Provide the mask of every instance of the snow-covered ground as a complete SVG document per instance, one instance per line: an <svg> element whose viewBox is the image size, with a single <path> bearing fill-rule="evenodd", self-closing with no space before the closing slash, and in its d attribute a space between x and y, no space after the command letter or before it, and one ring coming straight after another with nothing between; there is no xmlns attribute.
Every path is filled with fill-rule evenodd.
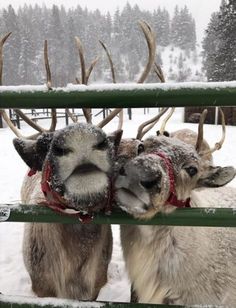
<svg viewBox="0 0 236 308"><path fill-rule="evenodd" d="M22 252L23 223L5 223L0 223L0 292L6 295L17 295L34 296L31 290L30 280L23 263ZM22 180L27 168L14 149L12 144L13 134L8 128L0 129L0 204L20 202L20 189ZM109 269L109 280L107 284L101 291L98 300L117 301L123 302L129 301L129 281L125 269L120 246L119 235L119 226L113 226L114 243L112 260ZM219 151L214 153L215 164L224 165L232 165L236 166L236 157L235 153L236 143L236 127L228 126L226 139L223 148ZM149 109L149 114L144 115L144 109L133 110L133 121L127 120L127 112L125 111L124 137L135 137L138 125L158 112L157 108ZM167 130L172 131L182 128L189 128L197 131L197 124L188 124L182 123L183 111L180 107L167 125ZM205 138L212 146L221 138L221 126L205 125ZM117 118L104 129L108 132L115 130L117 126ZM22 131L26 135L30 135L30 129L23 125ZM58 127L64 127L64 121L62 118L59 123ZM236 179L229 184L236 187ZM95 123L102 119L95 116ZM47 122L41 124L47 126ZM152 132L158 129L158 125ZM94 114L98 111L94 110Z"/></svg>

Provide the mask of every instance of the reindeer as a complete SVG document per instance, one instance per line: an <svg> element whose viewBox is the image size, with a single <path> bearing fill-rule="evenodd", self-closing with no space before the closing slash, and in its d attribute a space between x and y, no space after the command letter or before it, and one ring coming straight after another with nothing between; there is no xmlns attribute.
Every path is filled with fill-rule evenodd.
<svg viewBox="0 0 236 308"><path fill-rule="evenodd" d="M0 110L9 126L18 137L14 142L15 148L30 169L22 185L21 196L22 202L26 204L45 204L57 212L68 215L75 215L83 222L91 221L94 213L103 210L109 211L109 207L112 200L112 186L114 170L116 170L114 163L118 145L122 134L120 130L108 136L101 130L114 116L121 112L121 108L113 110L110 115L97 126L92 125L91 109L83 109L87 123L76 123L63 129L56 131L56 112L52 113L52 123L49 130L45 130L37 125L38 134L31 136L28 140L22 136L18 130L14 128L5 111ZM101 288L107 281L107 268L111 257L112 245L112 238L111 227L106 225L102 226L85 224L68 225L31 223L25 226L23 246L23 255L26 268L30 276L33 290L37 296L43 297L47 296L68 298L84 300L95 300ZM143 82L147 76L153 64L155 55L155 36L146 22L139 22L148 44L149 56L147 64L137 82ZM80 40L76 38L82 69L82 83L87 84L91 72L97 60L93 62L88 70L85 69L82 46ZM47 44L45 40L44 52L45 64L47 75L47 85L49 92L52 88L51 76L47 54ZM76 120L67 108L68 114L74 123ZM33 125L27 118L28 124ZM80 83L78 77L76 83Z"/></svg>
<svg viewBox="0 0 236 308"><path fill-rule="evenodd" d="M223 304L233 307L236 301L236 233L234 229L226 228L207 228L185 227L121 225L121 242L126 265L132 286L132 299L142 303L171 304ZM164 136L155 136L147 138L143 143L143 147L138 156L127 160L126 164L120 169L120 173L116 181L117 200L122 209L139 219L149 219L159 212L168 213L174 211L176 207L189 207L191 202L190 195L195 187L222 187L234 178L236 171L233 167L225 167L213 166L210 160L204 158L210 151L203 151L203 138L201 133L197 140L196 145L188 144L176 138L171 138Z"/></svg>
<svg viewBox="0 0 236 308"><path fill-rule="evenodd" d="M35 140L14 139L14 146L21 157L31 169L23 182L21 194L22 202L26 204L46 204L53 209L68 215L75 215L83 222L91 221L94 213L103 210L110 204L110 187L112 179L113 162L115 158L115 150L122 133L118 131L112 135L107 136L99 127L85 123L77 123L52 133L44 133ZM100 290L107 281L107 269L111 258L112 248L112 234L110 225L78 224L67 225L63 224L56 224L30 223L25 226L23 249L24 262L31 279L33 291L40 297L58 297L85 300L95 300Z"/></svg>

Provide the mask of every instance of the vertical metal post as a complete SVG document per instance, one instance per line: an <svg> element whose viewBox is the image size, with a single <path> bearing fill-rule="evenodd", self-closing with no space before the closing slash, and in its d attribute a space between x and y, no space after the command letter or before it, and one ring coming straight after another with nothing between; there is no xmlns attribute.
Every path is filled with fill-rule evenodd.
<svg viewBox="0 0 236 308"><path fill-rule="evenodd" d="M128 115L130 121L132 118L132 108L128 108Z"/></svg>
<svg viewBox="0 0 236 308"><path fill-rule="evenodd" d="M17 128L20 129L21 128L20 125L20 118L18 114L16 114L16 118Z"/></svg>
<svg viewBox="0 0 236 308"><path fill-rule="evenodd" d="M1 114L0 115L0 128L3 128L3 122Z"/></svg>
<svg viewBox="0 0 236 308"><path fill-rule="evenodd" d="M65 119L66 127L69 123L69 118L67 112L65 112Z"/></svg>

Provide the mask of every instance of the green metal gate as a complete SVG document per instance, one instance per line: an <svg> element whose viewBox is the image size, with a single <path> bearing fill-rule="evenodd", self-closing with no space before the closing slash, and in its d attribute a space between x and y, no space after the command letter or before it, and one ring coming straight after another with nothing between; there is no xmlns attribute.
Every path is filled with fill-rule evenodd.
<svg viewBox="0 0 236 308"><path fill-rule="evenodd" d="M236 82L225 82L221 83L194 83L172 84L135 84L96 86L76 86L70 85L65 88L59 88L48 91L46 86L38 86L0 87L0 108L75 108L88 107L92 108L139 107L173 107L196 106L212 107L221 106L236 106ZM160 214L148 221L139 221L135 220L128 215L118 210L114 211L111 216L106 216L101 214L97 214L92 223L99 224L134 224L157 225L229 227L236 227L236 204L234 209L220 208L206 209L202 208L178 209L173 213L168 215ZM20 204L13 205L5 204L0 204L0 221L16 222L73 223L80 223L76 218L59 215L44 207L38 207ZM117 303L80 302L57 299L52 301L49 299L40 299L30 298L5 296L0 293L0 307L10 307L14 308L23 307L61 307L142 307L168 307L164 305ZM208 305L203 307L217 307ZM170 306L173 307L184 307L182 306ZM187 306L190 307L199 307L197 306Z"/></svg>

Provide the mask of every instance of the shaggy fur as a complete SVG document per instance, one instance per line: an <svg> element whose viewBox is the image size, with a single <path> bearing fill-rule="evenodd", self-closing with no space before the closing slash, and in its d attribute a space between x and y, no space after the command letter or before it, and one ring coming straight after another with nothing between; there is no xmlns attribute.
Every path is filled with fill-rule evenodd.
<svg viewBox="0 0 236 308"><path fill-rule="evenodd" d="M105 208L109 186L109 181L112 173L115 150L115 145L121 137L121 132L107 137L103 131L91 125L81 124L75 124L50 135L45 134L34 141L29 141L17 139L13 141L18 153L30 167L39 171L31 177L26 176L22 188L21 194L23 203L30 204L45 203L45 199L40 187L42 175L41 171L44 167L44 160L49 161L53 172L51 183L53 189L60 193L69 203L71 207L84 213L91 213ZM40 297L57 297L84 300L95 300L100 290L107 281L107 271L112 252L112 234L110 225L98 225L90 224L86 225L76 224L69 225L65 224L30 223L25 226L23 249L24 262L31 278L33 291ZM96 180L97 175L100 180Z"/></svg>
<svg viewBox="0 0 236 308"><path fill-rule="evenodd" d="M236 232L235 228L207 228L155 226L121 225L121 241L125 260L132 286L139 302L146 303L186 305L199 304L224 304L234 308L236 300ZM166 154L172 163L175 180L175 188L178 199L183 200L189 197L194 188L207 186L216 187L224 185L234 178L236 170L232 167L218 167L210 166L201 160L193 147L173 138L159 137L153 137L147 139L144 143L145 152L139 156L130 160L124 167L116 182L118 201L123 209L135 217L142 219L147 219L159 212L167 212L175 210L173 206L165 204L169 194L170 187L167 168L162 159L154 153L156 150ZM188 170L194 170L198 172L190 175Z"/></svg>

